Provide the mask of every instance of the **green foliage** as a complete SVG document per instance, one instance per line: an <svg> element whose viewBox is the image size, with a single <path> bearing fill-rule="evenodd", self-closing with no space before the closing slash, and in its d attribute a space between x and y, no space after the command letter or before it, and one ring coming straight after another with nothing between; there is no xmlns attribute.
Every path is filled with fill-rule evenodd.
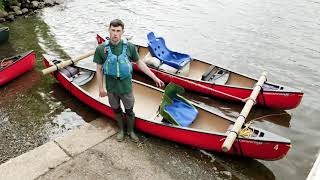
<svg viewBox="0 0 320 180"><path fill-rule="evenodd" d="M8 10L10 6L18 5L19 2L21 2L21 0L0 0L0 11L4 10Z"/></svg>
<svg viewBox="0 0 320 180"><path fill-rule="evenodd" d="M11 4L14 5L18 5L18 0L11 0Z"/></svg>
<svg viewBox="0 0 320 180"><path fill-rule="evenodd" d="M3 11L5 7L4 6L3 0L0 0L0 11Z"/></svg>

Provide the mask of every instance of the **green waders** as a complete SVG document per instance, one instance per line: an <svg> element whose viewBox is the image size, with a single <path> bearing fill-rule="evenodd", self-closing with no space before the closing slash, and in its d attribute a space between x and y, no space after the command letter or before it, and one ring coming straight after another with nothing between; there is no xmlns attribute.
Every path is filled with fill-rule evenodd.
<svg viewBox="0 0 320 180"><path fill-rule="evenodd" d="M130 109L125 109L127 122L127 132L130 137L131 137L132 141L137 142L139 141L139 139L135 133L134 131L135 119L135 115L132 108Z"/></svg>
<svg viewBox="0 0 320 180"><path fill-rule="evenodd" d="M113 111L115 115L119 128L119 131L116 137L117 141L120 142L124 140L124 123L122 117L122 110L120 106L118 109L113 109Z"/></svg>

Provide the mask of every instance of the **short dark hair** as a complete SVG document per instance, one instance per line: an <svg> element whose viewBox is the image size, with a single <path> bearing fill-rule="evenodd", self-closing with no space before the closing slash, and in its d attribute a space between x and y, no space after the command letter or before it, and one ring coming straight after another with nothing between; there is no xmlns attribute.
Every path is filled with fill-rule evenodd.
<svg viewBox="0 0 320 180"><path fill-rule="evenodd" d="M121 26L123 30L124 28L124 23L119 19L115 19L111 21L109 27L110 29L111 26L116 27Z"/></svg>

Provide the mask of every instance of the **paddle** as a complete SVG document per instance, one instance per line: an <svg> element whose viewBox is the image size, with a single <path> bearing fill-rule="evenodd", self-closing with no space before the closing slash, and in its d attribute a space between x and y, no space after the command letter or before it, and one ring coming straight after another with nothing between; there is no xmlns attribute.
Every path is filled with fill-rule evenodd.
<svg viewBox="0 0 320 180"><path fill-rule="evenodd" d="M67 60L51 66L52 67L47 68L42 70L43 75L45 75L55 71L59 69L61 69L72 64L77 62L88 57L92 55L94 55L95 51L91 51L74 59Z"/></svg>
<svg viewBox="0 0 320 180"><path fill-rule="evenodd" d="M235 123L231 130L229 132L222 146L222 151L227 152L229 151L239 132L244 123L246 118L250 111L252 107L255 103L255 101L262 87L261 87L264 83L266 80L267 72L263 72L255 86L250 96L247 100L245 105Z"/></svg>

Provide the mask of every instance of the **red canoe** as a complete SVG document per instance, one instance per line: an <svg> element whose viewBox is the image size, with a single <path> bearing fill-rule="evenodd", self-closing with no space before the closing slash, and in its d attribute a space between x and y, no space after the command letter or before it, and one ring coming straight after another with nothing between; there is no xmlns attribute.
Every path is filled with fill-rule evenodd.
<svg viewBox="0 0 320 180"><path fill-rule="evenodd" d="M234 120L225 116L220 115L203 108L198 105L194 104L199 113L194 122L188 127L182 127L166 123L158 114L158 109L162 100L163 90L154 87L137 81L133 80L133 90L135 98L135 105L134 109L136 116L135 126L139 130L149 134L173 141L212 151L222 152L221 146L225 139L229 129L234 124ZM94 71L84 67L69 66L54 73L55 78L59 81L62 86L83 102L92 108L110 118L114 119L114 115L108 103L108 97L100 98L98 94L98 86ZM266 160L276 160L285 156L289 150L291 146L290 140L261 129L249 126L251 134L246 137L238 137L228 154L236 155ZM56 61L54 57L44 55L44 62L47 67L52 66Z"/></svg>
<svg viewBox="0 0 320 180"><path fill-rule="evenodd" d="M7 58L0 60L0 86L16 78L26 72L30 70L34 67L35 59L35 55L34 51L30 51L19 55Z"/></svg>
<svg viewBox="0 0 320 180"><path fill-rule="evenodd" d="M162 80L166 82L173 82L182 86L186 89L192 91L229 100L241 101L249 97L257 80L253 78L237 73L225 69L206 62L195 59L191 61L187 68L187 73L183 71L175 71L169 72L164 69L156 69L148 59L143 57L149 56L149 52L148 48L137 44L138 51L141 59L148 61L146 63L153 72ZM263 85L263 89L257 98L257 105L270 108L286 110L296 108L300 103L303 96L303 91L269 82ZM103 43L106 40L97 34L97 40L99 44ZM134 69L140 71L136 64L134 62Z"/></svg>

